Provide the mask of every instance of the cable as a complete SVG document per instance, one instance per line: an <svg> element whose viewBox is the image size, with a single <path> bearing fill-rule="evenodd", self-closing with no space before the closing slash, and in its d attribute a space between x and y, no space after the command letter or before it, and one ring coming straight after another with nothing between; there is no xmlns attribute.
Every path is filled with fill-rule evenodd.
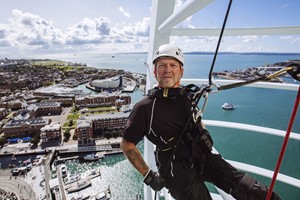
<svg viewBox="0 0 300 200"><path fill-rule="evenodd" d="M300 105L300 85L298 89L298 94L297 94L294 106L290 120L288 126L284 140L281 150L276 166L273 176L272 180L267 196L266 200L270 200L272 193L276 180L283 157L288 143L289 138L292 128L296 115L298 108L299 103Z"/></svg>
<svg viewBox="0 0 300 200"><path fill-rule="evenodd" d="M218 41L216 49L214 55L213 61L210 69L209 76L209 86L213 85L212 84L212 74L214 67L215 62L218 52L219 48L223 35L224 30L226 25L227 20L230 10L232 2L232 0L230 0L228 6L225 17L223 23L222 27Z"/></svg>
<svg viewBox="0 0 300 200"><path fill-rule="evenodd" d="M230 84L221 86L218 88L220 92L221 89L222 90L231 89L233 88L242 86L254 83L260 81L266 81L270 80L287 72L293 69L292 67L288 67L281 69L270 75L269 76L256 79L248 81L241 82L235 83Z"/></svg>

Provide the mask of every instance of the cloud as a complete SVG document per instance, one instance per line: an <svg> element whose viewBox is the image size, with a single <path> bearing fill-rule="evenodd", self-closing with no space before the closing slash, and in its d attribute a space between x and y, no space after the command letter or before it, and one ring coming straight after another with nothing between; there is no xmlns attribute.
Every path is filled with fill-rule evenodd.
<svg viewBox="0 0 300 200"><path fill-rule="evenodd" d="M246 43L253 42L259 37L257 36L242 36L240 37L242 41L242 42Z"/></svg>
<svg viewBox="0 0 300 200"><path fill-rule="evenodd" d="M281 36L280 39L289 39L294 38L290 35L286 36Z"/></svg>
<svg viewBox="0 0 300 200"><path fill-rule="evenodd" d="M80 22L71 27L67 28L66 35L66 44L73 45L92 44L96 44L108 42L107 40L107 36L109 36L110 32L110 21L106 18L97 18L93 19L85 18Z"/></svg>
<svg viewBox="0 0 300 200"><path fill-rule="evenodd" d="M121 5L118 9L125 17L130 18L130 14L126 11L125 10Z"/></svg>
<svg viewBox="0 0 300 200"><path fill-rule="evenodd" d="M82 50L91 49L96 46L99 47L99 45L113 43L143 43L148 42L149 31L150 27L150 18L145 18L141 21L131 24L119 24L112 26L110 19L102 17L94 18L95 19L85 18L76 24L75 24L66 28L66 32L54 26L52 21L44 19L37 15L30 13L23 12L19 10L12 10L12 18L9 19L9 23L5 24L0 24L0 50L4 48L10 47L11 51L24 50L36 51L40 50L59 51L66 50L70 51L75 49Z"/></svg>
<svg viewBox="0 0 300 200"><path fill-rule="evenodd" d="M58 29L53 26L51 21L47 21L36 15L28 13L24 13L21 11L16 9L12 11L13 18L9 19L9 24L0 24L0 44L6 44L5 46L17 47L32 46L39 46L43 48L48 46L53 43L57 44L61 44L63 42L62 37L62 32Z"/></svg>

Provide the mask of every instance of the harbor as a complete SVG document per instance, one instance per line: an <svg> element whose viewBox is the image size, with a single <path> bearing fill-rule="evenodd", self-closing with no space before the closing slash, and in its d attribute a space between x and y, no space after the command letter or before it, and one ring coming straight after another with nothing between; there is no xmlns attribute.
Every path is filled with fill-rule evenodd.
<svg viewBox="0 0 300 200"><path fill-rule="evenodd" d="M21 148L25 146L23 145L18 146L18 144L8 145L2 149L0 153L1 159L1 167L7 169L0 169L0 184L1 188L5 188L5 192L16 197L16 199L74 199L98 199L98 197L110 199L111 193L109 186L104 187L100 192L92 194L90 192L88 196L82 196L81 191L92 186L95 181L94 179L101 179L101 172L100 168L88 170L83 173L78 174L74 176L74 172L70 172L66 167L64 163L78 161L83 159L85 155L90 155L91 152L98 152L95 154L103 156L100 158L102 159L106 156L120 154L121 150L118 148L103 148L103 146L109 146L108 144L115 146L119 143L119 139L114 139L108 140L104 139L97 142L96 147L79 148L74 144L66 144L61 147L50 148L45 151L37 149L32 150ZM6 168L10 163L17 163L13 168ZM14 149L13 153L7 153L10 149ZM30 168L23 167L25 162ZM107 151L102 151L104 149Z"/></svg>

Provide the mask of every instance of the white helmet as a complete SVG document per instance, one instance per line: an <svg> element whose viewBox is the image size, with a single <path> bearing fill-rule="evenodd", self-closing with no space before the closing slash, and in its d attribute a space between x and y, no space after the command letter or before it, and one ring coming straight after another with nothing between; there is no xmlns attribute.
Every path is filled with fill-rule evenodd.
<svg viewBox="0 0 300 200"><path fill-rule="evenodd" d="M165 45L161 45L154 53L153 59L153 63L154 65L158 58L165 57L171 57L177 59L182 65L183 66L184 59L182 51L177 46L169 44L163 44Z"/></svg>

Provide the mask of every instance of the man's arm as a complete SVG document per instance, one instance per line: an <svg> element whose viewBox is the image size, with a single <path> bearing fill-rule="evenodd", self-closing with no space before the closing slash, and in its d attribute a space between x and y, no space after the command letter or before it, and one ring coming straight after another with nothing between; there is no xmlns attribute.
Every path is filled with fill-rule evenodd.
<svg viewBox="0 0 300 200"><path fill-rule="evenodd" d="M143 176L145 176L149 170L149 166L147 165L140 152L134 143L130 142L123 138L120 145L122 150L124 154L130 162L137 170Z"/></svg>

